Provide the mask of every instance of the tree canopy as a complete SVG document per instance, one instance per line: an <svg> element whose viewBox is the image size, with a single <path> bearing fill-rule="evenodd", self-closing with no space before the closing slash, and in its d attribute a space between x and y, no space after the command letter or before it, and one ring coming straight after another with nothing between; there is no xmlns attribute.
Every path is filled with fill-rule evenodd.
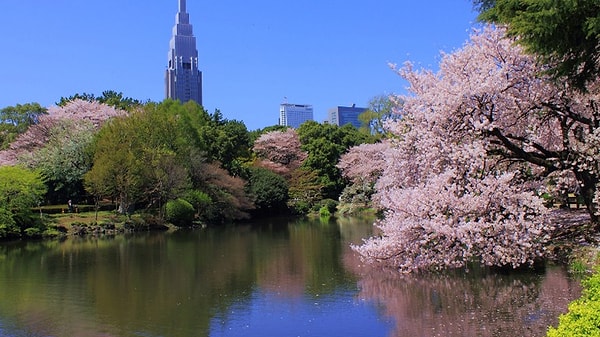
<svg viewBox="0 0 600 337"><path fill-rule="evenodd" d="M0 110L0 150L7 148L9 144L15 140L19 135L27 131L28 128L33 125L38 123L41 115L47 114L47 109L40 106L40 103L27 103L25 104L18 104L14 106L9 106Z"/></svg>
<svg viewBox="0 0 600 337"><path fill-rule="evenodd" d="M566 192L579 193L585 201L592 220L597 221L597 188L600 160L600 116L597 104L598 81L591 82L589 92L582 92L540 74L545 67L506 36L504 29L488 26L472 35L470 40L461 50L443 55L438 72L415 69L408 63L397 72L410 83L410 94L403 96L403 118L387 124L388 130L396 136L383 153L384 166L375 185L374 199L386 216L379 224L384 234L356 248L366 258L405 270L461 267L473 261L486 265L513 266L528 265L543 257L552 228L545 215L547 211L539 196L545 192L553 194ZM381 170L381 166L373 165L374 169Z"/></svg>
<svg viewBox="0 0 600 337"><path fill-rule="evenodd" d="M588 82L593 81L600 73L600 64L598 60L600 53L600 0L581 0L565 1L543 0L478 0L474 2L481 11L480 20L508 26L508 36L517 37L517 42L525 47L526 51L539 56L542 63L550 65L550 71L556 78L565 79L580 89L585 89Z"/></svg>
<svg viewBox="0 0 600 337"><path fill-rule="evenodd" d="M372 138L349 124L340 127L332 124L320 124L314 121L309 121L302 124L298 130L297 130L301 144L301 149L308 154L302 165L307 170L314 171L319 178L320 183L323 187L322 193L324 198L337 199L345 186L345 182L338 167L336 166L342 154L352 147L363 143L372 142Z"/></svg>
<svg viewBox="0 0 600 337"><path fill-rule="evenodd" d="M94 94L84 93L77 93L68 97L61 97L59 101L55 104L58 106L64 106L73 101L80 100L91 102L97 102L101 103L123 110L127 111L131 111L136 108L141 106L142 102L136 99L129 97L125 97L122 92L118 92L111 90L103 91L101 96L95 96Z"/></svg>
<svg viewBox="0 0 600 337"><path fill-rule="evenodd" d="M13 237L18 237L25 233L26 229L31 228L35 229L37 222L33 217L31 209L36 206L42 199L45 192L45 186L38 172L33 171L17 166L2 166L0 169L0 238Z"/></svg>
<svg viewBox="0 0 600 337"><path fill-rule="evenodd" d="M239 178L233 177L223 167L229 168L238 154L248 150L245 126L224 120L218 114L210 115L200 106L193 102L183 104L169 99L159 104L149 103L140 110L120 118L114 118L101 129L96 138L93 149L94 156L92 169L85 174L85 186L89 193L98 197L111 197L117 199L121 212L130 212L134 206L159 210L159 216L166 202L185 196L194 196L201 192L211 200L208 205L203 201L202 206L211 210L206 212L196 210L196 214L203 214L207 220L238 219L246 216L245 211L253 206L244 191L244 182ZM201 205L195 200L190 200L195 206Z"/></svg>

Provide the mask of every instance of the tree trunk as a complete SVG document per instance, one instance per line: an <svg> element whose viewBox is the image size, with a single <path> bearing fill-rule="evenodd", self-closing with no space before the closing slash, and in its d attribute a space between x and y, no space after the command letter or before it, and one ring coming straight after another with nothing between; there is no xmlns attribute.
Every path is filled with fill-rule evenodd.
<svg viewBox="0 0 600 337"><path fill-rule="evenodd" d="M583 199L589 214L590 214L591 221L595 224L595 229L597 232L600 231L600 219L597 213L598 209L593 201L596 190L596 186L598 182L598 177L588 172L575 172L577 180L581 183L581 187L580 194Z"/></svg>

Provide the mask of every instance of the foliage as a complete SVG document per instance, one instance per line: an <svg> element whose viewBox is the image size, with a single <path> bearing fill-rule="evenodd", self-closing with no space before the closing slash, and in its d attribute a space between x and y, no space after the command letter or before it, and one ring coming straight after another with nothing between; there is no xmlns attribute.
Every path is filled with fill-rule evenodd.
<svg viewBox="0 0 600 337"><path fill-rule="evenodd" d="M385 153L390 147L390 140L384 140L384 141L372 144L362 144L351 148L341 156L338 162L337 167L342 171L342 175L354 183L374 183L379 177L384 170L387 164L385 160Z"/></svg>
<svg viewBox="0 0 600 337"><path fill-rule="evenodd" d="M330 214L334 214L336 212L338 204L338 202L332 199L324 199L320 201L321 208L325 208Z"/></svg>
<svg viewBox="0 0 600 337"><path fill-rule="evenodd" d="M165 219L171 223L179 227L191 226L193 223L195 212L194 207L187 201L183 199L179 198L177 199L168 201L165 206Z"/></svg>
<svg viewBox="0 0 600 337"><path fill-rule="evenodd" d="M400 115L399 113L401 104L395 101L396 97L392 95L380 95L372 98L369 102L367 110L358 116L359 119L362 125L361 129L365 128L368 132L378 136L379 137L385 136L386 130L385 132L384 124L386 120L390 120L397 119Z"/></svg>
<svg viewBox="0 0 600 337"><path fill-rule="evenodd" d="M517 1L512 0L480 1L474 2L481 5L482 12L480 16L481 20L507 25L509 36L518 37L517 42L525 47L526 51L540 56L541 62L552 66L551 73L558 79L566 79L579 88L584 89L589 81L595 81L600 73L600 65L597 60L600 55L598 47L600 40L600 3L595 1L576 0L572 1L536 0Z"/></svg>
<svg viewBox="0 0 600 337"><path fill-rule="evenodd" d="M45 187L39 173L23 168L15 166L4 166L0 168L0 237L19 236L24 229L34 226L38 221L33 218L32 207L37 206L41 200L45 192Z"/></svg>
<svg viewBox="0 0 600 337"><path fill-rule="evenodd" d="M339 195L345 186L340 170L336 167L341 155L351 147L364 143L370 142L372 139L349 124L340 127L332 124L320 124L313 121L309 121L302 124L298 130L302 150L307 152L308 156L301 166L306 169L316 172L319 178L319 182L323 187L322 191L323 197L328 198L337 199Z"/></svg>
<svg viewBox="0 0 600 337"><path fill-rule="evenodd" d="M141 106L143 104L140 101L129 97L124 97L122 92L118 92L110 90L102 92L101 96L97 97L93 94L83 93L81 94L77 93L71 96L67 97L61 97L59 101L55 105L63 107L67 105L71 102L79 100L91 102L96 102L108 105L120 110L131 111Z"/></svg>
<svg viewBox="0 0 600 337"><path fill-rule="evenodd" d="M550 327L547 333L547 337L567 337L600 336L600 271L596 271L594 275L582 281L584 288L582 296L578 299L569 304L568 313L561 315L559 319L559 323L556 328Z"/></svg>
<svg viewBox="0 0 600 337"><path fill-rule="evenodd" d="M319 216L322 218L326 218L331 216L331 213L329 209L325 206L324 206L319 209Z"/></svg>
<svg viewBox="0 0 600 337"><path fill-rule="evenodd" d="M87 191L94 195L114 198L118 201L121 212L128 212L133 205L144 203L146 208L161 209L166 200L177 198L188 188L190 183L188 169L190 155L201 145L197 132L200 123L207 119L208 115L197 105L183 106L177 102L167 101L161 104L147 104L142 111L133 112L130 116L116 119L105 125L98 134L94 146L94 164L85 177Z"/></svg>
<svg viewBox="0 0 600 337"><path fill-rule="evenodd" d="M16 223L12 212L7 209L0 207L0 238L4 238L14 236L20 236L20 230Z"/></svg>
<svg viewBox="0 0 600 337"><path fill-rule="evenodd" d="M292 172L289 184L289 196L288 207L294 212L298 214L304 214L309 213L313 206L317 205L319 201L323 199L322 191L324 187L321 182L320 178L316 172L301 167Z"/></svg>
<svg viewBox="0 0 600 337"><path fill-rule="evenodd" d="M84 184L87 191L98 199L105 197L109 197L118 201L120 213L128 213L131 206L143 195L142 188L142 172L144 164L139 158L137 151L140 150L139 137L135 137L135 132L132 128L127 117L121 117L113 120L105 125L97 135L94 145L94 156L92 168L84 175Z"/></svg>
<svg viewBox="0 0 600 337"><path fill-rule="evenodd" d="M19 161L31 168L39 170L48 188L47 200L54 203L64 202L69 199L80 200L84 196L83 183L83 176L91 167L92 159L88 149L92 141L95 130L94 126L88 120L62 119L56 121L48 131L48 139L44 146L33 152L21 155Z"/></svg>
<svg viewBox="0 0 600 337"><path fill-rule="evenodd" d="M374 192L374 185L370 183L353 183L345 188L340 196L340 200L338 208L338 212L345 215L358 213L372 207L371 199Z"/></svg>
<svg viewBox="0 0 600 337"><path fill-rule="evenodd" d="M256 210L260 212L269 212L286 210L287 208L286 204L288 200L288 183L284 178L264 168L257 167L250 170L250 178L247 186L249 194L253 197Z"/></svg>
<svg viewBox="0 0 600 337"><path fill-rule="evenodd" d="M0 110L0 150L5 149L15 140L17 136L23 133L31 126L38 123L40 116L47 113L47 109L41 107L39 103L27 103L25 104L18 104L15 106L9 106Z"/></svg>
<svg viewBox="0 0 600 337"><path fill-rule="evenodd" d="M239 174L241 169L239 160L249 160L250 156L250 142L247 128L243 122L235 120L228 120L223 118L219 110L208 116L208 122L199 128L198 133L203 144L207 156L212 160L220 162L222 167L227 170L231 175Z"/></svg>
<svg viewBox="0 0 600 337"><path fill-rule="evenodd" d="M340 196L340 207L341 213L351 214L364 209L371 207L371 196L375 193L374 185L381 175L388 164L386 160L386 151L391 148L391 140L384 140L380 142L372 144L363 144L350 148L349 151L342 155L337 166L342 172L343 177L349 180L351 184L345 187Z"/></svg>
<svg viewBox="0 0 600 337"><path fill-rule="evenodd" d="M307 157L307 153L302 150L300 141L297 131L291 128L279 131L272 131L262 134L254 143L253 150L260 160L259 165L283 176L289 179L290 173L299 167Z"/></svg>
<svg viewBox="0 0 600 337"><path fill-rule="evenodd" d="M211 207L212 203L212 199L207 193L197 190L191 189L184 194L183 198L191 204L194 208L196 213L195 217L201 220L207 221L208 217L208 211Z"/></svg>
<svg viewBox="0 0 600 337"><path fill-rule="evenodd" d="M161 211L165 201L200 192L208 197L193 201L196 211L202 220L215 222L245 218L253 205L245 191L246 182L238 176L231 175L228 169L248 155L247 130L241 122L224 120L218 112L213 115L209 114L200 106L192 101L182 104L171 99L158 104L148 103L141 110L133 112L127 117L114 119L103 127L97 136L94 147L94 164L85 177L86 189L98 197L110 197L117 200L123 213L130 211L134 205ZM218 160L230 161L224 163Z"/></svg>
<svg viewBox="0 0 600 337"><path fill-rule="evenodd" d="M98 102L89 102L81 100L75 100L63 106L50 107L47 114L39 115L37 123L29 127L26 132L19 135L10 145L8 149L0 152L0 165L14 165L18 163L18 158L35 151L45 146L56 125L61 123L61 121L67 120L78 123L74 121L86 121L83 123L91 123L94 127L99 128L104 122L113 117L118 116L124 116L126 112Z"/></svg>
<svg viewBox="0 0 600 337"><path fill-rule="evenodd" d="M289 128L288 126L278 125L271 125L273 126L268 126L264 128L255 130L249 132L249 139L251 144L254 144L259 137L266 133L274 131L285 131Z"/></svg>
<svg viewBox="0 0 600 337"><path fill-rule="evenodd" d="M206 213L207 221L214 222L224 222L234 220L245 219L249 217L248 211L252 210L254 206L245 189L246 181L238 177L231 176L226 170L221 168L217 163L205 163L198 161L193 163L192 171L194 175L192 179L194 186L207 194L211 198L212 203Z"/></svg>
<svg viewBox="0 0 600 337"><path fill-rule="evenodd" d="M409 63L398 72L410 83L411 94L403 97L403 118L387 124L388 130L397 136L384 153L386 165L375 186L374 200L385 213L384 219L378 223L383 236L371 239L356 248L366 259L406 271L463 267L473 261L485 265L518 267L531 264L545 256L545 248L552 228L544 217L546 210L537 195L550 175L565 172L576 178L581 185L581 190L591 206L588 189L595 189L597 179L596 131L593 121L598 120L593 97L569 90L567 86L539 76L541 66L505 36L503 30L487 27L471 36L471 41L458 51L443 56L438 73L413 70Z"/></svg>

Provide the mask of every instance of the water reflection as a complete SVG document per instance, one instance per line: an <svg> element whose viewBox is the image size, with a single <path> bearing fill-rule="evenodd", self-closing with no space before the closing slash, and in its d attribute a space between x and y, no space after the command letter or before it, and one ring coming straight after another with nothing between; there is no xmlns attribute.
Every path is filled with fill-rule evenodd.
<svg viewBox="0 0 600 337"><path fill-rule="evenodd" d="M91 238L0 245L0 335L13 337L62 336L169 336L503 336L508 334L542 336L546 326L555 323L558 313L564 311L567 303L579 294L578 283L568 279L561 268L549 268L543 273L505 275L472 273L463 275L410 278L359 268L360 263L349 247L350 242L356 243L371 234L371 219L354 219L330 222L278 219L246 226L170 233L153 233L97 239Z"/></svg>
<svg viewBox="0 0 600 337"><path fill-rule="evenodd" d="M396 325L394 331L389 335L394 337L436 336L544 336L548 326L557 324L559 315L567 310L568 303L580 295L581 289L579 282L568 277L565 269L559 266L549 266L534 272L493 273L485 270L472 270L468 273L457 273L442 275L403 276L396 273L376 270L363 267L359 283L360 289L359 297L381 305L384 315L392 319Z"/></svg>

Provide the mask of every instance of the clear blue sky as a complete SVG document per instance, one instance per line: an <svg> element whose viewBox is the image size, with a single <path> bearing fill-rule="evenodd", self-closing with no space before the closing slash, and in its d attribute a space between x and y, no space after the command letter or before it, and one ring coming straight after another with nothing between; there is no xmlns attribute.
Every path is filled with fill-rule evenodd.
<svg viewBox="0 0 600 337"><path fill-rule="evenodd" d="M317 121L325 120L327 108L355 103L364 107L372 97L383 94L404 92L406 84L387 66L388 62L401 64L408 59L425 68L436 68L441 51L452 52L467 40L477 15L470 0L310 0L296 1L186 0L197 43L200 67L204 75L204 105L211 112L219 108L225 118L241 120L252 130L278 123L278 106L286 96L290 103L313 104ZM178 6L175 0L0 0L0 31L2 35L2 51L0 55L0 77L2 81L0 107L36 101L44 106L51 106L62 97L84 92L99 95L105 90L114 90L140 100L161 101L164 97L164 76L171 33Z"/></svg>

